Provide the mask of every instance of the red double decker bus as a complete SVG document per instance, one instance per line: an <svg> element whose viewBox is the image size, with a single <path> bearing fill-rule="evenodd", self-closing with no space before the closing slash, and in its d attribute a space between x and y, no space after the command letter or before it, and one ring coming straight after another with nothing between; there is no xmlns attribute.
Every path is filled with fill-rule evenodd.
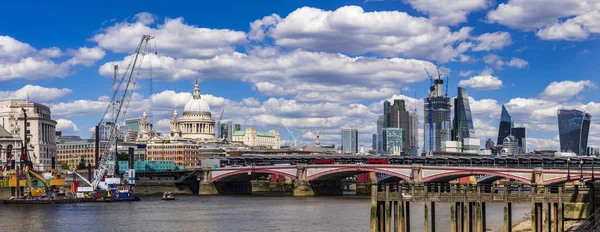
<svg viewBox="0 0 600 232"><path fill-rule="evenodd" d="M368 159L367 162L369 164L388 164L388 161L385 159Z"/></svg>
<svg viewBox="0 0 600 232"><path fill-rule="evenodd" d="M334 164L334 159L329 158L331 159L317 159L315 160L315 164Z"/></svg>

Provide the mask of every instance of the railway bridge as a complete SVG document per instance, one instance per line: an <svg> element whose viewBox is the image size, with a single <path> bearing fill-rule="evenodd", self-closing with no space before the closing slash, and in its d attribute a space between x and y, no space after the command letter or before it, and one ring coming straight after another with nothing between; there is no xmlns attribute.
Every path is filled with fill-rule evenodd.
<svg viewBox="0 0 600 232"><path fill-rule="evenodd" d="M326 195L337 195L342 193L341 180L354 175L365 173L380 173L392 176L385 181L391 183L401 181L414 184L433 183L445 183L463 177L477 175L487 176L479 179L485 184L498 180L507 179L520 182L526 185L547 186L558 186L570 181L594 179L600 176L592 170L568 170L545 168L514 168L435 166L426 166L418 164L407 165L387 164L362 164L306 164L262 166L227 167L212 169L198 169L194 171L200 174L199 195L211 195L220 193L228 184L241 183L248 183L261 177L272 176L284 177L287 182L292 185L294 196ZM371 177L371 183L377 183L377 178Z"/></svg>

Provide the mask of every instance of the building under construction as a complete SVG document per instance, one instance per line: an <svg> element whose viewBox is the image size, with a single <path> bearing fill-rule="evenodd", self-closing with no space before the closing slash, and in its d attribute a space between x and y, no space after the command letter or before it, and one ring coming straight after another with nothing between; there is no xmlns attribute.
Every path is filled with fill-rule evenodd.
<svg viewBox="0 0 600 232"><path fill-rule="evenodd" d="M443 90L444 82L441 78L441 74L438 74L437 80L432 78L432 84L430 88L428 97L424 99L424 146L423 153L430 154L433 152L442 150L442 143L451 139L451 104L450 99L447 95L447 92L444 96Z"/></svg>

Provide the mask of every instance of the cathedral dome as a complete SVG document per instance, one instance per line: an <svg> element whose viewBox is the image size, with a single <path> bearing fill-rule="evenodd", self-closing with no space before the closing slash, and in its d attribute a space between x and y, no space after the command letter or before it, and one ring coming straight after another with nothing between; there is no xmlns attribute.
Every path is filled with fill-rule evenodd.
<svg viewBox="0 0 600 232"><path fill-rule="evenodd" d="M184 109L184 113L193 112L210 112L210 109L208 105L204 100L200 99L193 99L189 101L188 101L185 106Z"/></svg>
<svg viewBox="0 0 600 232"><path fill-rule="evenodd" d="M184 108L184 114L189 113L210 113L210 109L207 103L202 99L201 98L200 91L198 83L198 81L196 78L196 83L194 89L193 99L187 102Z"/></svg>

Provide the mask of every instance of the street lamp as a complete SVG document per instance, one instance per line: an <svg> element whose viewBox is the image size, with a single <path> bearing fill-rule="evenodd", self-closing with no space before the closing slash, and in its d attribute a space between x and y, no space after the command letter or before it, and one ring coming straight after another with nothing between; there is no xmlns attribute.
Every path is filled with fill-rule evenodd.
<svg viewBox="0 0 600 232"><path fill-rule="evenodd" d="M570 182L570 158L567 158L567 171L568 169L567 178L567 182Z"/></svg>
<svg viewBox="0 0 600 232"><path fill-rule="evenodd" d="M582 188L585 184L584 183L583 173L582 171L583 169L583 164L584 162L581 158L580 161L580 181Z"/></svg>

